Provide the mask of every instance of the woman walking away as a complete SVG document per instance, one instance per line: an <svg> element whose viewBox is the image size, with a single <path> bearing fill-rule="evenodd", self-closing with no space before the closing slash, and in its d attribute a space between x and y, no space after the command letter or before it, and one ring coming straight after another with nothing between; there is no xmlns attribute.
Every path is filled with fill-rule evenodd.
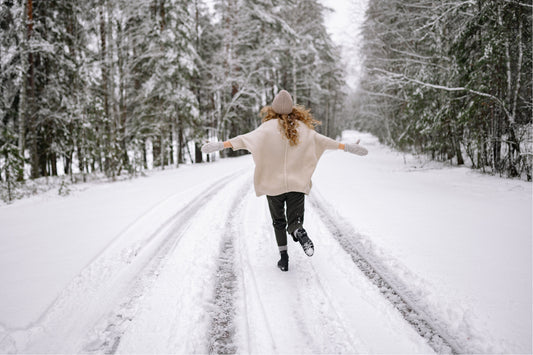
<svg viewBox="0 0 533 355"><path fill-rule="evenodd" d="M254 182L256 196L266 195L273 223L276 240L281 256L277 266L283 271L288 271L287 232L291 235L294 241L300 243L306 255L312 256L314 252L314 245L303 226L304 218L304 196L310 192L312 175L321 156L326 149L339 149L362 156L368 153L367 149L359 145L359 140L355 143L342 144L316 132L314 127L321 123L315 120L307 109L298 105L294 105L290 94L282 89L274 99L272 105L261 109L262 123L257 129L244 135L240 135L225 142L210 142L202 146L203 153L212 153L225 148L246 149L251 152L255 163Z"/></svg>

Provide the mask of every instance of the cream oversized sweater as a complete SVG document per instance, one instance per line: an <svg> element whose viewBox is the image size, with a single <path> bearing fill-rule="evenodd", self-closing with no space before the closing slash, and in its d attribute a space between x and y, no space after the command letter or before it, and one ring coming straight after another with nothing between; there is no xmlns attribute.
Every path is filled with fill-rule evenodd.
<svg viewBox="0 0 533 355"><path fill-rule="evenodd" d="M299 141L297 145L291 146L288 140L283 133L278 119L273 119L264 123L253 131L236 137L229 140L234 150L245 149L251 152L255 164L254 181L256 196L267 195L274 196L289 192L301 192L308 194L312 186L311 177L321 156L326 149L337 149L339 144L334 140L320 134L299 121L297 126Z"/></svg>

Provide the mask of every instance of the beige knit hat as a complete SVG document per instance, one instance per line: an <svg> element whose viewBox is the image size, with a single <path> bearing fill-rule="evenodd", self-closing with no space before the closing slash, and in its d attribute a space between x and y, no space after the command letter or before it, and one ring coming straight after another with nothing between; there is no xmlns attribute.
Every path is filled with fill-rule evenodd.
<svg viewBox="0 0 533 355"><path fill-rule="evenodd" d="M276 113L281 114L288 114L292 112L293 102L290 94L285 90L281 90L275 97L272 104L272 108Z"/></svg>

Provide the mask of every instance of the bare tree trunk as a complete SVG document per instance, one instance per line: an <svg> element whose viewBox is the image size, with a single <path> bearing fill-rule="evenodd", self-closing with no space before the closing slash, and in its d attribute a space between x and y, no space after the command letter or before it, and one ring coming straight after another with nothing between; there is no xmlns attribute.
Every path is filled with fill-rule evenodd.
<svg viewBox="0 0 533 355"><path fill-rule="evenodd" d="M165 167L165 146L166 148L165 141L165 135L163 130L160 135L160 157L161 167L163 171Z"/></svg>
<svg viewBox="0 0 533 355"><path fill-rule="evenodd" d="M51 173L52 176L57 176L57 156L55 152L54 152L50 154Z"/></svg>
<svg viewBox="0 0 533 355"><path fill-rule="evenodd" d="M191 163L194 162L190 151L188 142L186 140L185 142L185 146L187 150L188 155L191 162Z"/></svg>
<svg viewBox="0 0 533 355"><path fill-rule="evenodd" d="M515 89L513 95L512 99L511 116L516 118L516 108L518 99L518 95L521 85L521 75L523 60L523 35L522 30L523 24L521 16L519 20L518 37L518 50L519 56L518 54L516 73L517 73Z"/></svg>
<svg viewBox="0 0 533 355"><path fill-rule="evenodd" d="M184 145L183 134L183 128L182 121L178 119L178 164L182 164L184 163L183 150Z"/></svg>
<svg viewBox="0 0 533 355"><path fill-rule="evenodd" d="M171 128L169 137L170 141L170 155L169 153L170 163L172 165L174 165L175 160L174 159L174 145L176 141L176 123L174 120L171 124ZM176 161L176 167L179 165L177 159Z"/></svg>
<svg viewBox="0 0 533 355"><path fill-rule="evenodd" d="M30 47L28 54L28 84L30 91L29 100L27 96L27 112L29 112L29 124L31 140L31 174L32 178L38 178L40 175L40 157L37 142L36 119L33 108L35 91L34 82L34 62L32 50ZM27 38L29 42L33 33L33 0L27 0Z"/></svg>
<svg viewBox="0 0 533 355"><path fill-rule="evenodd" d="M147 144L145 140L143 139L141 146L142 150L142 159L143 167L146 171L148 169L147 160L147 153L146 144Z"/></svg>
<svg viewBox="0 0 533 355"><path fill-rule="evenodd" d="M123 166L131 173L131 169L127 152L126 141L126 127L127 111L125 94L126 96L125 79L125 60L124 56L128 51L123 49L124 45L123 38L124 34L124 30L121 26L120 21L117 21L117 42L116 44L118 61L119 87L119 110L117 118L117 131L119 147Z"/></svg>
<svg viewBox="0 0 533 355"><path fill-rule="evenodd" d="M19 155L24 158L25 144L25 128L27 117L26 118L27 110L27 87L28 77L27 79L28 71L28 37L29 33L27 28L28 22L27 20L28 16L28 5L26 1L23 1L23 9L21 25L22 36L21 37L21 78L21 92L20 96L18 118L19 122L19 137L18 141ZM22 181L24 178L23 169L21 169L17 180Z"/></svg>
<svg viewBox="0 0 533 355"><path fill-rule="evenodd" d="M119 152L117 148L119 144L119 129L120 123L118 101L115 96L115 82L114 78L115 74L115 68L114 61L116 50L113 46L114 45L113 36L113 22L115 21L113 9L111 0L107 0L106 5L108 17L106 23L107 47L107 54L106 61L109 72L108 81L108 87L109 107L110 135L109 139L111 143L110 151L109 151L108 156L110 160L110 174L114 179L116 175L120 173L121 165L121 161L119 157Z"/></svg>
<svg viewBox="0 0 533 355"><path fill-rule="evenodd" d="M101 52L100 59L100 64L102 72L102 90L105 120L103 132L104 134L103 140L104 157L103 168L102 166L102 162L100 157L100 166L106 174L109 174L110 166L110 161L109 157L110 153L110 127L109 123L110 119L109 98L108 82L109 80L109 69L107 65L107 35L106 20L104 16L104 11L106 8L106 0L101 0L99 16L100 16L100 48Z"/></svg>
<svg viewBox="0 0 533 355"><path fill-rule="evenodd" d="M202 163L203 161L203 157L200 147L201 149L200 143L199 145L196 141L195 143L195 163Z"/></svg>

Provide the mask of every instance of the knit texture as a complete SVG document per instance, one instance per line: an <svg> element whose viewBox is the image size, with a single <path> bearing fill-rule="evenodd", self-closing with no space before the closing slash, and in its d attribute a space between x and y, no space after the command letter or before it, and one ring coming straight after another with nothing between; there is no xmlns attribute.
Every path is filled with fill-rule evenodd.
<svg viewBox="0 0 533 355"><path fill-rule="evenodd" d="M368 154L368 150L357 143L346 143L345 146L344 150L347 152L358 155L363 156L367 155Z"/></svg>
<svg viewBox="0 0 533 355"><path fill-rule="evenodd" d="M224 145L223 142L211 142L204 144L201 149L203 153L209 154L210 153L211 153L224 149Z"/></svg>
<svg viewBox="0 0 533 355"><path fill-rule="evenodd" d="M273 119L264 123L255 130L246 134L230 139L234 150L246 149L251 152L255 163L254 182L255 191L257 196L266 195L274 196L293 191L308 194L312 186L311 177L321 156L326 149L338 149L338 142L318 133L301 122L297 127L299 138L299 144L291 146L288 140L281 131L278 119Z"/></svg>
<svg viewBox="0 0 533 355"><path fill-rule="evenodd" d="M281 90L276 96L273 101L272 106L272 108L276 113L281 114L288 114L292 112L293 102L291 96L287 91L283 90Z"/></svg>

